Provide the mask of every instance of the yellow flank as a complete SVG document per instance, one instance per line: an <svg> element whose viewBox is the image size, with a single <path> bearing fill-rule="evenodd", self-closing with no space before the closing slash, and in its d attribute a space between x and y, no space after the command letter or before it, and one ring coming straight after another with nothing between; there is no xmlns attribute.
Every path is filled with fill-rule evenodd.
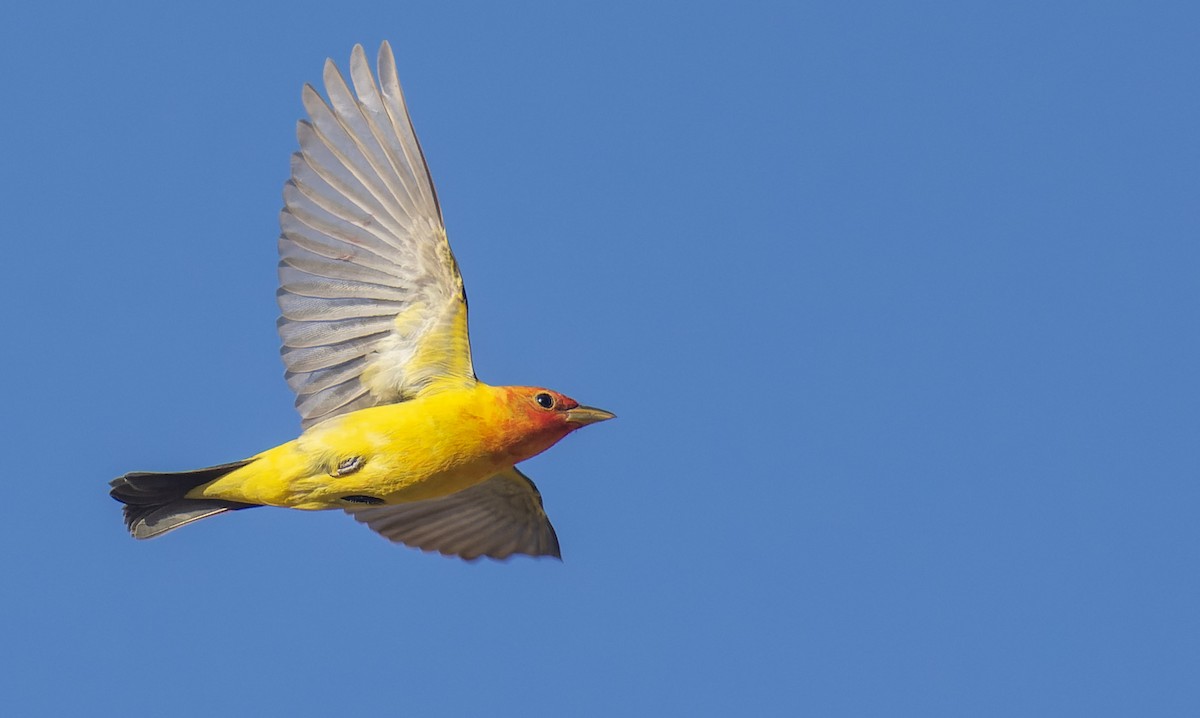
<svg viewBox="0 0 1200 718"><path fill-rule="evenodd" d="M390 505L444 496L473 485L549 447L558 437L543 437L523 420L507 389L479 383L469 387L456 387L428 393L410 401L368 408L332 418L308 428L299 438L259 454L249 464L188 493L187 498L211 498L300 509L343 508L351 504L344 497L369 497Z"/></svg>

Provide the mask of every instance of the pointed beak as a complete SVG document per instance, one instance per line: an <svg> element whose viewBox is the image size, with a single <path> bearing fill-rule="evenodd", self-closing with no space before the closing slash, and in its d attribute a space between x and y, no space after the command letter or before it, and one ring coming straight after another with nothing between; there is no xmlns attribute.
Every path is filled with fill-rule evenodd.
<svg viewBox="0 0 1200 718"><path fill-rule="evenodd" d="M598 408L583 406L579 406L565 412L568 423L573 424L580 427L614 418L615 414Z"/></svg>

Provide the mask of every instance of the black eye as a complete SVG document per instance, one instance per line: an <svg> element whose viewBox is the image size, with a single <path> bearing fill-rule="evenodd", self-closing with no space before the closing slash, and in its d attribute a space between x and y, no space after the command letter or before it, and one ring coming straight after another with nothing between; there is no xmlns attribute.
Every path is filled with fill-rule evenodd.
<svg viewBox="0 0 1200 718"><path fill-rule="evenodd" d="M555 401L553 397L548 393L542 392L535 395L534 399L538 405L545 409L550 409L554 407Z"/></svg>

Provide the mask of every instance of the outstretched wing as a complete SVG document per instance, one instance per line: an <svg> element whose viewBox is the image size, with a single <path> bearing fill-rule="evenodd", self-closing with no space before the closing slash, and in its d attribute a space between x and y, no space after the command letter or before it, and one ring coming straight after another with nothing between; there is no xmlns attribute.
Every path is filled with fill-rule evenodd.
<svg viewBox="0 0 1200 718"><path fill-rule="evenodd" d="M540 494L533 482L515 467L499 473L481 483L446 497L398 505L349 507L345 511L388 539L427 551L435 551L469 560L484 556L502 560L513 554L561 557L557 536L543 508Z"/></svg>
<svg viewBox="0 0 1200 718"><path fill-rule="evenodd" d="M282 315L278 323L288 383L297 395L296 404L306 427L323 419L373 405L402 401L428 391L474 383L467 327L467 305L461 277L447 239L431 177L405 105L390 46L385 41L378 56L379 85L372 76L361 44L354 48L350 65L353 93L331 59L326 62L324 74L328 103L308 84L302 98L310 119L298 123L299 152L293 155L291 178L285 186L281 225L278 301Z"/></svg>

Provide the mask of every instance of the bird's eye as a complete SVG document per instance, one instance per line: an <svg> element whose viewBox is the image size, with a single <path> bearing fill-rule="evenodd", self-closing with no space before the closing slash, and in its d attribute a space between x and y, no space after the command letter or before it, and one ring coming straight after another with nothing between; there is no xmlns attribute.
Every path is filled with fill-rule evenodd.
<svg viewBox="0 0 1200 718"><path fill-rule="evenodd" d="M538 405L545 409L550 409L554 407L555 401L553 397L548 393L542 392L535 395L534 399Z"/></svg>

